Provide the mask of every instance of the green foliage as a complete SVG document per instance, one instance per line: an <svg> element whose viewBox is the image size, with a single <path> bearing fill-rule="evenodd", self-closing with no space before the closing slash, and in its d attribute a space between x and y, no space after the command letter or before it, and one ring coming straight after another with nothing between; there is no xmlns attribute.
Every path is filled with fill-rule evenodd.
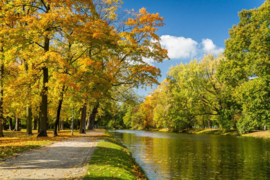
<svg viewBox="0 0 270 180"><path fill-rule="evenodd" d="M256 125L253 120L252 120L250 116L243 116L245 117L240 117L237 122L237 129L240 134L244 134L249 132L249 131L253 130L255 125Z"/></svg>
<svg viewBox="0 0 270 180"><path fill-rule="evenodd" d="M268 78L261 78L259 77L252 80L248 81L244 83L239 87L237 89L236 98L237 96L238 100L242 105L242 117L239 119L238 124L239 129L241 133L246 132L259 126L269 125L270 113L270 93L269 82Z"/></svg>
<svg viewBox="0 0 270 180"><path fill-rule="evenodd" d="M269 84L270 74L269 56L270 48L270 0L266 0L262 6L256 9L244 10L239 13L240 22L229 31L230 37L225 44L226 48L224 54L217 57L210 54L205 56L200 61L195 59L186 64L180 64L170 68L166 78L159 86L156 90L151 93L145 98L144 102L140 102L140 98L131 91L125 88L114 89L115 95L122 103L115 105L116 110L110 110L105 113L107 125L112 128L157 129L167 128L172 131L179 131L188 130L193 127L218 127L224 132L229 132L232 128L237 130L240 133L245 133L263 126L270 126L270 88ZM119 95L121 91L123 91L124 96Z"/></svg>
<svg viewBox="0 0 270 180"><path fill-rule="evenodd" d="M230 37L225 44L226 48L224 53L228 61L226 70L230 71L231 78L235 81L245 79L250 76L263 76L270 73L269 59L270 43L270 30L269 26L270 12L270 1L266 0L264 4L260 7L256 9L244 10L239 13L240 21L238 25L234 25L232 29L229 30Z"/></svg>

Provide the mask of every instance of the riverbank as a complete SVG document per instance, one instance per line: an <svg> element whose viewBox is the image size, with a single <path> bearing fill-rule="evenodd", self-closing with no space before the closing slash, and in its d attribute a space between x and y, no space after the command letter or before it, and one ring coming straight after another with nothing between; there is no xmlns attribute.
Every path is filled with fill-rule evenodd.
<svg viewBox="0 0 270 180"><path fill-rule="evenodd" d="M224 133L222 130L216 129L189 129L191 130L185 130L177 132L180 133L199 134L204 134L221 135L228 135L239 136L240 134L235 130L231 130L227 132ZM167 128L162 128L164 129L153 129L149 131L151 131L158 132L156 131L161 132L174 132L172 131Z"/></svg>
<svg viewBox="0 0 270 180"><path fill-rule="evenodd" d="M142 179L148 179L142 169L135 161L132 157L131 152L118 141L107 131L104 136L101 137L98 143L95 151L90 161L86 176L85 175L84 179Z"/></svg>
<svg viewBox="0 0 270 180"><path fill-rule="evenodd" d="M270 137L270 130L263 131L261 130L255 130L250 132L246 134L240 134L235 130L231 130L227 132L223 132L222 130L216 129L189 129L191 130L186 130L178 133L200 134L218 135L225 135L238 136L249 137L260 138L269 139ZM166 128L167 129L163 129L157 130L158 129L152 130L151 131L167 132L171 132L170 130Z"/></svg>
<svg viewBox="0 0 270 180"><path fill-rule="evenodd" d="M206 129L200 130L192 129L188 131L187 132L187 133L204 134L221 135L227 135L238 136L249 137L260 138L269 139L270 137L270 131L268 130L264 131L260 130L255 130L245 134L240 134L235 130L231 130L227 132L223 132L222 130L212 129Z"/></svg>
<svg viewBox="0 0 270 180"><path fill-rule="evenodd" d="M240 135L236 130L232 130L225 132L221 131L223 130L215 129L191 129L183 132L185 133L200 134L205 134L220 135L225 135L240 136Z"/></svg>

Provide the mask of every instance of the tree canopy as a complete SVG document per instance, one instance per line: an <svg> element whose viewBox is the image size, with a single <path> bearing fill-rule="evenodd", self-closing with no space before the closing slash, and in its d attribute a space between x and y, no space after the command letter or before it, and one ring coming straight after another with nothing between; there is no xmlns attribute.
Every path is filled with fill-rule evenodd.
<svg viewBox="0 0 270 180"><path fill-rule="evenodd" d="M36 117L39 123L39 136L47 136L47 131L49 124L55 123L55 136L57 136L57 127L61 118L70 117L73 108L81 113L81 132L85 131L86 112L90 114L88 119L94 120L99 108L108 101L113 101L119 88L130 88L158 84L156 78L161 75L159 69L146 63L145 59L150 58L157 62L161 62L168 57L166 50L161 47L159 37L156 33L159 27L164 25L163 18L156 14L149 14L144 7L139 12L127 11L121 12L122 1L118 0L70 1L51 1L44 0L8 1L2 0L0 11L0 44L1 70L0 77L1 81L0 118L0 135L3 136L2 127L6 117L26 118L29 136L31 132L32 122Z"/></svg>

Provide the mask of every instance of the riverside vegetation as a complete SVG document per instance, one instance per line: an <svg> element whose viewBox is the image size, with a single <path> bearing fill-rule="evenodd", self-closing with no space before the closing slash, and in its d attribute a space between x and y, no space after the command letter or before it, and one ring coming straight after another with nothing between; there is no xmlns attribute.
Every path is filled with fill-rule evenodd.
<svg viewBox="0 0 270 180"><path fill-rule="evenodd" d="M122 0L72 0L68 1L56 0L23 0L10 1L0 0L0 125L1 159L19 152L50 143L62 139L61 134L65 136L64 128L71 128L73 134L83 134L88 130L94 130L94 124L111 128L154 129L160 129L167 128L172 131L182 131L197 127L203 128L208 127L220 128L225 133L235 128L241 135L253 130L269 128L270 104L270 67L269 63L270 53L270 0L266 0L262 6L256 9L244 10L239 13L240 23L229 30L230 37L225 43L225 52L217 57L210 54L204 56L202 60L192 60L187 64L180 64L170 69L165 80L159 85L157 89L144 99L134 93L134 88L150 86L158 84L157 78L161 75L160 70L148 63L145 59L151 59L155 62L162 62L169 57L166 49L161 46L157 30L164 25L163 18L158 14L148 13L144 7L137 12L133 10L121 11ZM99 142L99 146L93 158L95 162L102 161L123 169L128 168L138 171L135 178L145 178L144 174L139 172L140 167L133 167L133 161L128 155L127 150L115 142L110 144L113 140L107 137L107 141ZM109 149L119 152L117 156L128 160L129 163L115 164L105 157L100 158L100 152L112 153ZM107 167L100 171L106 175L111 169ZM91 173L86 176L98 176L95 172ZM123 176L129 177L130 173L125 174L123 171ZM25 131L18 133L24 127ZM99 168L93 165L93 169Z"/></svg>
<svg viewBox="0 0 270 180"><path fill-rule="evenodd" d="M239 13L240 21L238 25L234 25L229 31L230 38L225 41L225 49L224 53L217 57L210 55L205 55L202 60L192 60L187 64L180 64L170 68L167 74L167 78L158 86L159 87L143 100L138 96L133 98L133 101L128 101L119 105L118 115L112 119L108 119L108 127L115 128L152 129L160 129L167 128L172 131L179 131L188 130L192 128L218 128L225 132L235 129L241 134L247 133L253 130L261 130L270 128L270 67L269 63L270 57L270 30L269 26L270 22L270 1L266 0L262 6L256 9L247 10L243 10Z"/></svg>
<svg viewBox="0 0 270 180"><path fill-rule="evenodd" d="M167 50L161 47L160 39L156 31L164 25L163 18L158 14L148 13L144 7L138 11L121 9L122 0L14 0L0 0L0 143L1 159L11 156L17 157L16 153L31 149L67 138L75 138L79 134L85 134L87 130L93 130L98 118L106 116L106 112L110 111L111 115L116 116L118 103L127 101L134 96L129 89L158 84L157 78L161 76L160 69L148 63L147 59L151 59L155 62L163 62L163 60L168 59ZM127 150L121 146L110 143L101 143L99 149L102 153L107 147L123 152L127 155L114 154L127 160L121 167L136 171L136 178L145 178L137 166L129 156ZM71 129L71 133L65 129ZM133 177L130 173L127 177Z"/></svg>
<svg viewBox="0 0 270 180"><path fill-rule="evenodd" d="M166 49L161 48L160 39L156 32L158 28L164 25L163 18L158 13L154 14L148 13L144 7L137 12L130 10L121 10L122 0L73 0L69 1L55 0L23 0L9 1L1 0L0 6L0 137L4 136L3 131L8 129L18 131L22 128L26 128L26 135L33 135L33 130L38 130L38 137L46 137L48 128L54 128L54 136L58 136L58 130L64 127L79 129L80 134L87 130L93 130L97 116L101 117L109 109L113 115L118 102L125 101L128 97L128 89L136 87L158 84L156 78L160 76L160 69L149 64L145 59L150 58L159 63L168 58Z"/></svg>

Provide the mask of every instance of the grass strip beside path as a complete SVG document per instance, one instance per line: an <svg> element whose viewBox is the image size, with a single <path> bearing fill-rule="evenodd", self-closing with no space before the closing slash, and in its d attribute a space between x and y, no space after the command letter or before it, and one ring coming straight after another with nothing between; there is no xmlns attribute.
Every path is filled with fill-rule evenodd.
<svg viewBox="0 0 270 180"><path fill-rule="evenodd" d="M90 161L87 173L84 179L122 179L128 180L143 179L148 179L142 169L135 161L132 157L130 151L126 148L118 141L108 132L102 137L101 137L93 156Z"/></svg>

